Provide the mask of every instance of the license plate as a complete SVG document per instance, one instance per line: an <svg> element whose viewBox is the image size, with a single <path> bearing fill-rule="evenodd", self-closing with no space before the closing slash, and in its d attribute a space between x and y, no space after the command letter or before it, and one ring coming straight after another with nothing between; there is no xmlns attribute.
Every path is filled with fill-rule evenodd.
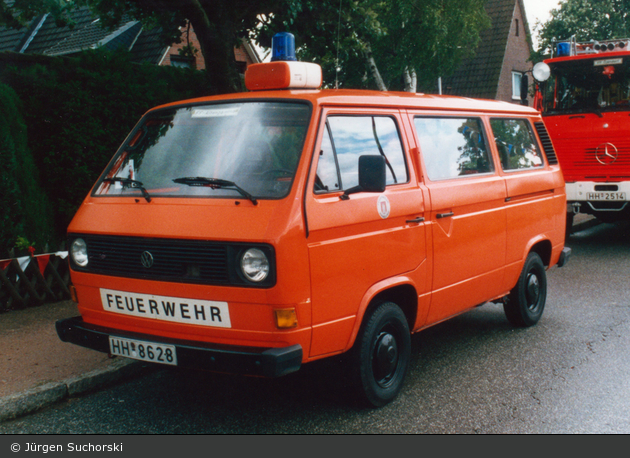
<svg viewBox="0 0 630 458"><path fill-rule="evenodd" d="M142 341L110 336L109 338L110 354L143 361L171 365L177 365L176 347L172 345L160 344L146 341Z"/></svg>
<svg viewBox="0 0 630 458"><path fill-rule="evenodd" d="M588 192L586 198L590 201L626 201L626 192Z"/></svg>

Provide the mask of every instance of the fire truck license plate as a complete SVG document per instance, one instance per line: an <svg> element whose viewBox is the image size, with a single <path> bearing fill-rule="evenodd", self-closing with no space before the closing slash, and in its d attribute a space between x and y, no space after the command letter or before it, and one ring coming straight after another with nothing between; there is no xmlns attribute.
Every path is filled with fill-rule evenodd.
<svg viewBox="0 0 630 458"><path fill-rule="evenodd" d="M110 354L116 355L143 361L172 365L177 365L176 347L172 345L159 344L151 342L134 340L110 336L109 338Z"/></svg>
<svg viewBox="0 0 630 458"><path fill-rule="evenodd" d="M626 201L626 192L588 192L586 198L590 201Z"/></svg>

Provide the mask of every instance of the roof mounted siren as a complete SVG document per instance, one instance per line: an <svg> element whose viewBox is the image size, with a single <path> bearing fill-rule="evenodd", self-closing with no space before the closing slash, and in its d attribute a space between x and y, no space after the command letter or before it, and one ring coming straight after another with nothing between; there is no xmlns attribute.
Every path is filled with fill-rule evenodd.
<svg viewBox="0 0 630 458"><path fill-rule="evenodd" d="M596 54L608 52L614 52L625 51L629 48L630 40L626 38L622 39L602 40L597 41L593 40L586 42L577 42L574 34L569 40L556 42L555 37L552 41L552 57L567 57L585 54ZM553 54L555 50L556 55Z"/></svg>
<svg viewBox="0 0 630 458"><path fill-rule="evenodd" d="M272 39L272 53L271 62L248 65L245 75L245 84L247 89L251 91L286 89L318 89L322 83L322 71L320 66L314 63L298 62L295 56L295 38L290 32L279 32Z"/></svg>

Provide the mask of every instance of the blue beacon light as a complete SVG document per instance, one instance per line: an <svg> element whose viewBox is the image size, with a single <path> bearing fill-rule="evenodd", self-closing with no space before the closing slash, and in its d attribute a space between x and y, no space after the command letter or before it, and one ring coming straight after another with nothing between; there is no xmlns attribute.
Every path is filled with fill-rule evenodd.
<svg viewBox="0 0 630 458"><path fill-rule="evenodd" d="M279 32L272 37L272 54L271 61L296 61L295 52L295 39L293 34L286 32Z"/></svg>
<svg viewBox="0 0 630 458"><path fill-rule="evenodd" d="M562 42L557 44L557 56L559 57L563 57L570 56L571 52L570 51L570 43L564 42Z"/></svg>

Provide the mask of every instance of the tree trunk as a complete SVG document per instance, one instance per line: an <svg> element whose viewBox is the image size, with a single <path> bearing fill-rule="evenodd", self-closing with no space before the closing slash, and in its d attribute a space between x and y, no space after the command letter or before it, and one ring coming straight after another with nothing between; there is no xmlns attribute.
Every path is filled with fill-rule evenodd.
<svg viewBox="0 0 630 458"><path fill-rule="evenodd" d="M204 9L197 1L193 0L189 6L187 15L197 36L206 65L206 69L212 93L218 94L238 92L243 89L236 65L234 50L234 44L236 40L236 29L230 20L215 20L211 23Z"/></svg>
<svg viewBox="0 0 630 458"><path fill-rule="evenodd" d="M415 69L407 67L405 70L404 75L405 86L404 90L407 92L416 93L417 89L417 77Z"/></svg>
<svg viewBox="0 0 630 458"><path fill-rule="evenodd" d="M364 54L368 64L368 66L377 86L380 91L387 91L387 88L381 76L373 56L370 44L369 43L364 45Z"/></svg>

